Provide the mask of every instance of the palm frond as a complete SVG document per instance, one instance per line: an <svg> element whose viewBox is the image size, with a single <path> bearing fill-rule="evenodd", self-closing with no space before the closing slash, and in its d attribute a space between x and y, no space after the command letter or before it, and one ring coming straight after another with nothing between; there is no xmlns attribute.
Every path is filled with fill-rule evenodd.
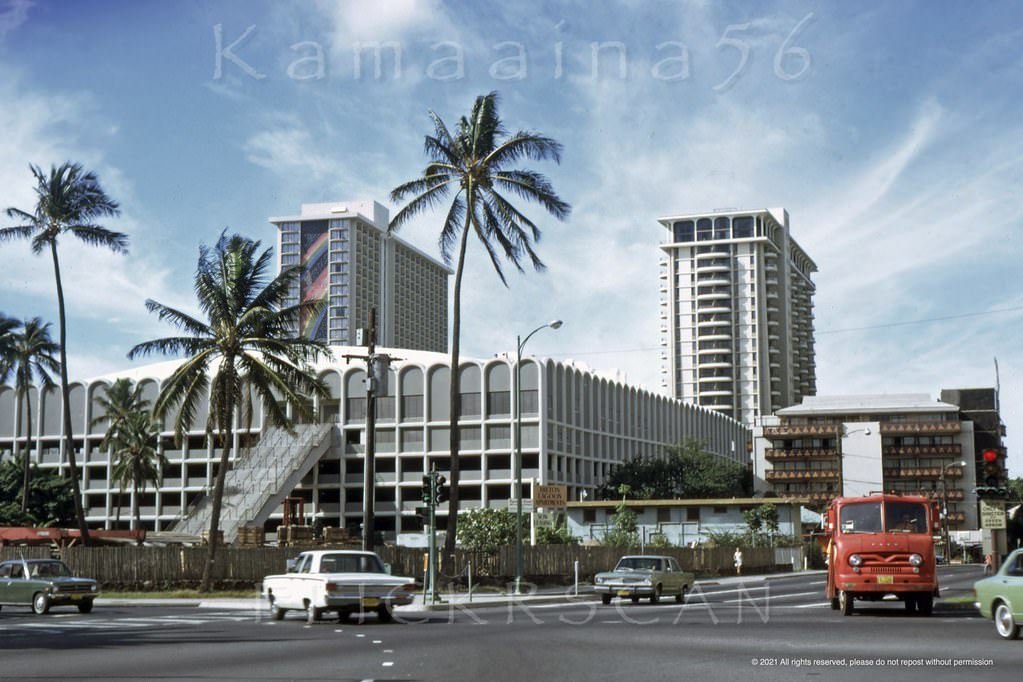
<svg viewBox="0 0 1023 682"><path fill-rule="evenodd" d="M498 145L484 160L485 165L495 168L501 168L508 164L516 162L524 158L536 161L550 160L560 164L563 146L552 138L528 131L519 131Z"/></svg>
<svg viewBox="0 0 1023 682"><path fill-rule="evenodd" d="M548 179L542 174L526 170L509 170L494 175L494 183L512 191L520 197L539 204L554 217L561 221L567 220L571 212L571 206L556 194Z"/></svg>
<svg viewBox="0 0 1023 682"><path fill-rule="evenodd" d="M88 224L68 225L67 230L80 240L92 246L100 246L108 248L116 253L128 254L128 236L122 233L110 230L97 225Z"/></svg>

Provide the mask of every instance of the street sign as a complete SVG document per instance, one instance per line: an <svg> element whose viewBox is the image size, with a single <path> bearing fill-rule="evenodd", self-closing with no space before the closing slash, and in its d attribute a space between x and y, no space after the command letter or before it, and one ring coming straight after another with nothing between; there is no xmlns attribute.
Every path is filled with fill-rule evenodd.
<svg viewBox="0 0 1023 682"><path fill-rule="evenodd" d="M522 510L525 514L533 511L533 500L524 498L522 501ZM517 512L518 506L518 501L515 499L508 499L507 506L508 510L514 513Z"/></svg>
<svg viewBox="0 0 1023 682"><path fill-rule="evenodd" d="M980 517L982 529L997 530L1003 530L1007 529L1006 516L1004 509L1004 502L1000 501L991 501L980 499Z"/></svg>
<svg viewBox="0 0 1023 682"><path fill-rule="evenodd" d="M563 485L537 485L533 487L533 502L537 507L549 509L564 508L567 506L567 486Z"/></svg>

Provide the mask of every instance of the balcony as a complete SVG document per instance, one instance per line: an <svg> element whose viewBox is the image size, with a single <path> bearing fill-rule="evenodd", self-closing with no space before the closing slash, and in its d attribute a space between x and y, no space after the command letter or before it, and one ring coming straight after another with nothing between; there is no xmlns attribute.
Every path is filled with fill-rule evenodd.
<svg viewBox="0 0 1023 682"><path fill-rule="evenodd" d="M941 490L926 489L928 490L902 491L898 491L906 494L923 496L935 501L940 502L943 500L943 495ZM965 494L963 490L957 489L948 489L944 496L944 499L950 502L961 501L965 499Z"/></svg>
<svg viewBox="0 0 1023 682"><path fill-rule="evenodd" d="M838 454L837 450L828 448L812 449L797 449L789 450L774 448L765 449L765 457L768 461L785 460L816 459L827 459L836 458Z"/></svg>
<svg viewBox="0 0 1023 682"><path fill-rule="evenodd" d="M765 472L765 479L768 481L791 481L802 480L806 481L815 480L838 480L838 470L804 470L785 470L783 471L771 470Z"/></svg>
<svg viewBox="0 0 1023 682"><path fill-rule="evenodd" d="M951 421L947 422L912 422L902 423L882 422L880 425L880 431L882 435L924 434L952 434L961 432L961 423L957 421Z"/></svg>
<svg viewBox="0 0 1023 682"><path fill-rule="evenodd" d="M882 450L884 456L938 456L943 455L959 457L961 454L961 444L951 444L949 445L907 446L884 446Z"/></svg>
<svg viewBox="0 0 1023 682"><path fill-rule="evenodd" d="M839 424L824 424L806 425L793 424L789 425L772 426L764 428L764 437L769 439L780 438L788 438L810 436L829 436L834 437L839 427Z"/></svg>
<svg viewBox="0 0 1023 682"><path fill-rule="evenodd" d="M909 468L889 468L884 470L884 478L913 478L940 479L942 475L943 467L911 467ZM946 479L953 478L961 478L963 475L963 467L956 466L944 468Z"/></svg>

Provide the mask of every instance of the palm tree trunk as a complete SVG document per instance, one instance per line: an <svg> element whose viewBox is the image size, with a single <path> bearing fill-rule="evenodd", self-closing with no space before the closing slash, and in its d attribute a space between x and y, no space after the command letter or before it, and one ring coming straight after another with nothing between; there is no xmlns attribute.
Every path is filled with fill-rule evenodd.
<svg viewBox="0 0 1023 682"><path fill-rule="evenodd" d="M468 201L466 224L463 230L456 269L453 296L451 370L449 399L450 429L449 447L450 451L449 486L449 505L442 571L450 576L455 574L454 553L456 544L460 472L459 449L460 442L459 419L460 376L459 369L460 334L460 297L466 250L471 223L472 202Z"/></svg>
<svg viewBox="0 0 1023 682"><path fill-rule="evenodd" d="M211 591L212 579L212 572L219 541L219 527L225 481L233 435L230 428L233 420L233 405L230 400L224 400L227 404L222 407L228 416L222 418L219 431L222 441L222 452L214 487L208 542L207 560L204 566L199 591L204 593ZM225 381L225 391L229 390L230 382Z"/></svg>
<svg viewBox="0 0 1023 682"><path fill-rule="evenodd" d="M141 525L139 497L138 480L138 472L135 470L133 480L133 508L134 526L131 530L140 530Z"/></svg>
<svg viewBox="0 0 1023 682"><path fill-rule="evenodd" d="M27 438L26 439L23 463L23 479L21 511L27 514L28 505L30 478L30 459L33 441L32 434L31 403L24 395L21 399L27 408L26 415ZM20 427L20 414L18 419ZM16 440L18 434L16 428Z"/></svg>
<svg viewBox="0 0 1023 682"><path fill-rule="evenodd" d="M65 450L68 458L76 516L82 544L86 546L90 544L89 532L86 523L82 500L76 456L74 450L67 366L66 335L66 320L64 300L56 241L50 242L53 263L58 304L58 314L60 341L60 371L63 412L63 423Z"/></svg>

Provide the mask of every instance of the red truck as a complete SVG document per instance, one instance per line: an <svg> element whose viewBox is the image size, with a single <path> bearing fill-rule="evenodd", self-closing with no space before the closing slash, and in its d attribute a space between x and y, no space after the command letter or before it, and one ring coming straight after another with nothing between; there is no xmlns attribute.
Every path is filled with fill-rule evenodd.
<svg viewBox="0 0 1023 682"><path fill-rule="evenodd" d="M938 506L927 497L892 494L874 494L862 497L841 497L831 501L824 519L828 568L826 593L833 608L848 616L852 613L854 600L877 601L891 594L903 601L906 610L927 616L932 613L934 597L939 595L935 547L936 537L940 537Z"/></svg>

